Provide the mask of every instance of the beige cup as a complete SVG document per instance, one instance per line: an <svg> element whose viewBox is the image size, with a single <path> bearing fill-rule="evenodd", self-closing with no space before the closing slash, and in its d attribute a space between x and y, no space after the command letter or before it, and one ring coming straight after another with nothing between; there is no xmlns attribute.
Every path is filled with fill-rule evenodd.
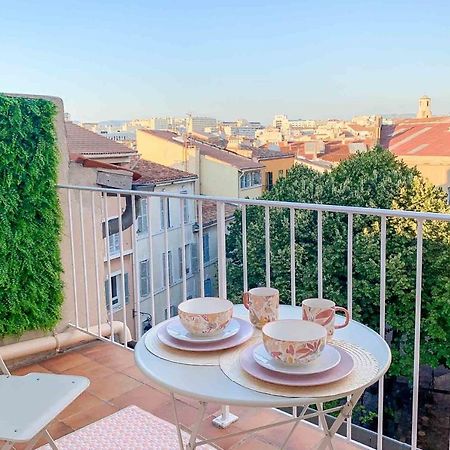
<svg viewBox="0 0 450 450"><path fill-rule="evenodd" d="M349 312L345 308L338 306L331 300L316 298L310 298L302 301L303 320L313 321L325 327L327 331L328 340L332 340L335 329L343 328L349 324L350 317ZM335 316L337 311L343 312L345 315L345 322L341 325L335 325Z"/></svg>
<svg viewBox="0 0 450 450"><path fill-rule="evenodd" d="M243 304L249 311L250 322L257 328L262 328L267 323L278 319L279 301L279 291L276 289L268 287L260 287L251 289L243 294Z"/></svg>

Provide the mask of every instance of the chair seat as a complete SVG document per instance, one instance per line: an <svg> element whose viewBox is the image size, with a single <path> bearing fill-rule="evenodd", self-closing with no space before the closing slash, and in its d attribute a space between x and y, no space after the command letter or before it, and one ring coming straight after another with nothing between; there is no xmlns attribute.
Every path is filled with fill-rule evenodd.
<svg viewBox="0 0 450 450"><path fill-rule="evenodd" d="M89 386L90 382L87 378L78 376L35 373L31 373L24 376L0 376L0 440L23 442L31 439L46 426Z"/></svg>

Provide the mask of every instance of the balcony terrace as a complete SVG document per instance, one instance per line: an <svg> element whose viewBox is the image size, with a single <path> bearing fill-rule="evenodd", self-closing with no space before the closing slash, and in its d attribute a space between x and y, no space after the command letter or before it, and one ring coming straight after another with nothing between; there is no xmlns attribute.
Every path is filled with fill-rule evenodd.
<svg viewBox="0 0 450 450"><path fill-rule="evenodd" d="M129 406L134 405L168 422L174 423L172 406L169 394L150 382L135 365L132 351L106 342L95 341L69 350L60 355L53 356L13 370L13 375L25 375L31 372L66 374L85 376L92 381L88 389L53 421L49 427L50 434L56 439L71 433ZM226 430L222 430L212 425L212 420L220 411L220 405L211 405L201 427L200 434L206 438L218 437L222 434L241 431L250 427L265 425L284 418L285 413L270 408L244 408L234 407L233 412L239 415L239 421L232 425ZM220 448L246 450L269 450L279 448L283 440L287 427L283 426L278 429L262 431L249 437L240 436L219 441ZM295 431L286 450L314 448L321 437L319 431L310 424L301 424ZM177 406L180 421L187 428L191 427L197 412L197 402L187 397L179 397ZM359 448L343 439L338 439L335 445L335 450L349 450ZM135 447L125 447L123 442L111 441L111 449L123 450ZM14 447L18 450L26 448L26 444L18 444ZM45 443L41 440L32 448L38 448Z"/></svg>

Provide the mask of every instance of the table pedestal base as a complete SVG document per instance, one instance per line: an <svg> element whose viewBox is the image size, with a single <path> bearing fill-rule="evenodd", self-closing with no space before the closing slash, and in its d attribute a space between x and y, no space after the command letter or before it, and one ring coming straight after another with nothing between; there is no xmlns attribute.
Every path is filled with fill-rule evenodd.
<svg viewBox="0 0 450 450"><path fill-rule="evenodd" d="M229 427L232 423L236 422L239 418L239 417L231 413L229 409L229 406L223 406L221 415L220 415L216 417L212 420L213 425L219 428L224 429Z"/></svg>

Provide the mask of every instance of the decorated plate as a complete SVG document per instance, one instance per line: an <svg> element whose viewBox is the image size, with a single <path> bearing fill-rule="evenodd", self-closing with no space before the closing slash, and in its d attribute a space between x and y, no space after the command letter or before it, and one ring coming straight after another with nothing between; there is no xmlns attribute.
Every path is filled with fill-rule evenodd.
<svg viewBox="0 0 450 450"><path fill-rule="evenodd" d="M341 355L335 347L328 345L327 344L319 357L315 360L309 363L298 366L290 366L272 358L266 350L263 344L259 344L254 348L253 357L258 364L265 368L276 372L299 375L316 374L329 370L336 366L341 361Z"/></svg>
<svg viewBox="0 0 450 450"><path fill-rule="evenodd" d="M226 327L220 334L212 336L197 336L190 333L182 324L179 318L177 317L168 323L166 329L168 334L174 338L179 340L196 343L200 343L220 341L227 339L239 332L240 325L237 319L233 318Z"/></svg>
<svg viewBox="0 0 450 450"><path fill-rule="evenodd" d="M354 361L350 354L346 351L339 347L335 347L341 356L341 361L333 368L324 372L314 374L296 375L282 373L267 369L259 365L255 360L253 354L255 347L261 344L256 344L248 347L240 353L240 364L242 369L250 375L260 380L278 385L295 386L317 386L335 382L344 378L350 374L354 366Z"/></svg>

